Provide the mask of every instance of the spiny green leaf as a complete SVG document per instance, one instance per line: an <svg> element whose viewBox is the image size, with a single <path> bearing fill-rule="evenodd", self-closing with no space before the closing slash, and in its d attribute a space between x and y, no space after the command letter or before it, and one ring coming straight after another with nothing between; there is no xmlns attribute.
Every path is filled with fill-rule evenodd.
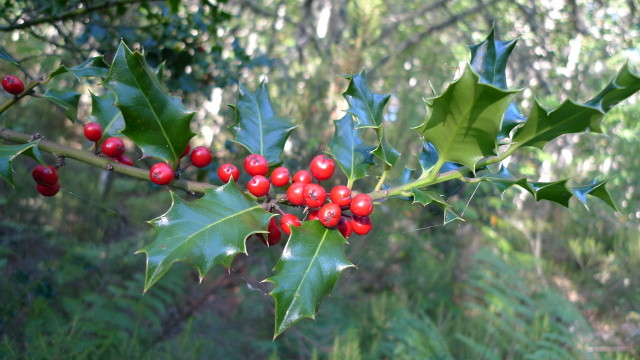
<svg viewBox="0 0 640 360"><path fill-rule="evenodd" d="M64 112L67 117L73 122L75 122L77 118L77 110L80 97L80 94L76 92L64 92L53 89L50 89L41 97L55 104L61 108Z"/></svg>
<svg viewBox="0 0 640 360"><path fill-rule="evenodd" d="M92 111L91 120L97 122L102 126L103 132L103 137L116 136L122 135L119 133L125 126L123 117L119 109L114 105L115 101L115 97L111 91L107 91L103 95L99 96L91 93L92 105Z"/></svg>
<svg viewBox="0 0 640 360"><path fill-rule="evenodd" d="M107 76L109 70L109 66L104 60L103 56L97 56L91 58L87 60L81 64L71 68L67 68L66 66L61 66L52 72L49 77L53 78L62 74L69 73L73 74L77 79L81 79L83 77L98 77L103 78Z"/></svg>
<svg viewBox="0 0 640 360"><path fill-rule="evenodd" d="M329 153L334 157L345 174L349 182L351 183L367 175L367 170L374 164L372 152L375 147L367 145L361 138L359 132L360 130L355 128L355 124L351 115L347 114L342 118L334 121L335 132L333 137L329 144Z"/></svg>
<svg viewBox="0 0 640 360"><path fill-rule="evenodd" d="M595 196L595 197L599 198L615 211L618 211L616 204L612 200L611 196L605 186L608 180L603 180L598 182L594 181L587 185L573 187L569 187L569 189L574 196L588 209L587 202L587 195Z"/></svg>
<svg viewBox="0 0 640 360"><path fill-rule="evenodd" d="M541 148L549 141L563 134L583 132L589 130L593 132L601 132L600 125L605 113L618 103L640 90L640 78L625 64L606 88L585 104L578 104L569 100L565 101L558 107L549 111L545 109L536 101L530 115L524 125L516 130L513 137L514 147L530 146Z"/></svg>
<svg viewBox="0 0 640 360"><path fill-rule="evenodd" d="M438 155L434 145L428 142L423 142L423 149L419 157L419 162L422 169L423 173L428 172L436 164L438 159Z"/></svg>
<svg viewBox="0 0 640 360"><path fill-rule="evenodd" d="M444 215L444 219L443 224L447 224L453 221L458 220L465 221L457 215L453 209L452 205L445 201L442 197L442 195L434 191L428 190L422 190L415 188L411 190L413 197L413 203L419 203L424 206L434 203L441 207L443 211Z"/></svg>
<svg viewBox="0 0 640 360"><path fill-rule="evenodd" d="M16 145L8 145L0 144L0 176L12 187L14 187L12 161L20 154L28 155L34 158L42 164L45 164L37 147L38 140L24 144Z"/></svg>
<svg viewBox="0 0 640 360"><path fill-rule="evenodd" d="M383 117L383 110L391 95L375 94L371 92L366 83L366 74L364 68L359 75L350 75L346 77L350 81L347 89L343 94L343 96L349 104L349 108L347 112L353 115L357 122L357 128L362 128L366 127L373 128L377 128L382 125Z"/></svg>
<svg viewBox="0 0 640 360"><path fill-rule="evenodd" d="M529 184L529 183L525 177L517 178L512 175L506 167L501 166L499 170L496 174L489 173L484 175L482 178L483 181L488 181L494 184L498 189L502 193L511 187L517 185L528 191L531 195L535 196L535 191Z"/></svg>
<svg viewBox="0 0 640 360"><path fill-rule="evenodd" d="M378 146L371 153L376 156L382 160L386 165L391 166L395 165L399 158L401 154L392 146L388 142L385 137L383 128L381 127L376 130L379 140Z"/></svg>
<svg viewBox="0 0 640 360"><path fill-rule="evenodd" d="M18 65L19 64L17 60L16 61L7 50L2 46L0 46L0 59L2 59L11 63L14 65Z"/></svg>
<svg viewBox="0 0 640 360"><path fill-rule="evenodd" d="M360 74L345 76L349 81L348 89L342 94L349 104L349 108L346 112L354 117L357 129L367 128L371 128L375 129L378 139L378 144L371 153L379 158L388 166L394 166L400 155L400 154L386 139L382 125L383 121L383 110L391 95L373 94L366 84L366 74L363 69Z"/></svg>
<svg viewBox="0 0 640 360"><path fill-rule="evenodd" d="M240 94L237 105L230 107L234 108L236 116L233 126L230 128L235 137L234 141L240 144L253 154L259 154L264 156L271 166L282 162L282 155L285 144L292 130L296 127L290 119L277 116L272 106L266 83L262 82L256 91L252 93L246 89L240 83Z"/></svg>
<svg viewBox="0 0 640 360"><path fill-rule="evenodd" d="M607 86L598 94L586 103L589 105L595 107L606 113L613 107L619 103L640 90L640 76L630 68L628 63L625 64Z"/></svg>
<svg viewBox="0 0 640 360"><path fill-rule="evenodd" d="M568 208L569 206L569 201L572 196L572 194L567 187L566 184L568 180L564 179L565 180L561 180L553 182L529 182L530 186L535 190L535 197L536 201L545 200L551 201L559 204Z"/></svg>
<svg viewBox="0 0 640 360"><path fill-rule="evenodd" d="M180 99L169 95L160 83L157 76L147 63L143 55L138 52L133 52L122 42L117 50L114 60L104 84L108 88L115 94L116 100L115 106L119 108L124 119L125 127L121 132L141 148L145 156L151 156L170 162L176 162L191 138L195 135L190 129L190 121L195 113L186 111Z"/></svg>
<svg viewBox="0 0 640 360"><path fill-rule="evenodd" d="M481 82L493 85L502 89L508 90L506 78L506 68L509 57L518 40L503 41L495 40L493 27L491 31L485 40L478 44L469 46L471 54L470 66L480 75ZM501 139L509 136L510 131L520 123L526 121L518 109L515 102L511 102L505 112L498 138Z"/></svg>
<svg viewBox="0 0 640 360"><path fill-rule="evenodd" d="M265 211L262 207L239 190L236 184L232 182L216 189L207 189L203 197L193 201L187 202L179 198L175 193L171 192L173 202L171 208L163 215L150 221L157 232L154 242L137 252L147 254L147 267L145 285L145 292L169 270L174 262L183 261L190 263L197 269L201 278L216 264L220 264L228 268L236 254L246 253L246 238L253 233L264 233L272 214Z"/></svg>
<svg viewBox="0 0 640 360"><path fill-rule="evenodd" d="M275 286L270 294L275 300L276 313L275 318L275 338L295 323L306 317L314 319L318 308L323 297L331 292L342 271L347 268L354 266L346 257L344 251L344 245L346 241L337 230L325 228L319 221L303 221L301 226L292 228L292 233L275 268L275 274L264 281L272 282Z"/></svg>
<svg viewBox="0 0 640 360"><path fill-rule="evenodd" d="M418 129L423 135L426 141L431 142L437 150L440 162L451 161L463 164L474 172L476 162L485 157L495 155L497 148L497 139L503 116L512 98L516 92L503 90L480 82L479 77L468 65L462 76L456 81L448 86L444 93L434 98L427 99L427 116L424 122Z"/></svg>

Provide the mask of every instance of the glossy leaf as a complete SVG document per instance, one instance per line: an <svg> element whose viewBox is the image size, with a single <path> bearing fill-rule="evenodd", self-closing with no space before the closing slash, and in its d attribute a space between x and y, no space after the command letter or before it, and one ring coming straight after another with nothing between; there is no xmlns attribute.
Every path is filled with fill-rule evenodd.
<svg viewBox="0 0 640 360"><path fill-rule="evenodd" d="M258 204L239 190L236 184L232 182L216 189L206 189L204 197L188 202L181 199L172 191L172 207L163 215L150 221L156 230L154 242L137 252L147 254L147 267L145 285L145 292L168 271L174 262L183 261L190 263L197 269L201 278L216 264L220 264L228 268L236 254L246 253L246 238L254 233L265 233L271 215Z"/></svg>
<svg viewBox="0 0 640 360"><path fill-rule="evenodd" d="M87 60L81 64L71 68L67 68L66 66L61 66L52 72L49 77L53 78L62 74L69 73L73 74L77 79L81 79L83 77L98 77L103 78L107 76L109 70L109 66L104 60L103 56L97 56L91 58Z"/></svg>
<svg viewBox="0 0 640 360"><path fill-rule="evenodd" d="M506 68L509 57L518 40L503 41L495 40L493 27L491 31L485 40L478 44L469 46L471 54L470 67L480 75L480 82L492 85L508 91L506 77ZM506 110L498 137L500 139L508 137L511 130L520 123L524 122L525 118L519 111L515 102L511 102Z"/></svg>
<svg viewBox="0 0 640 360"><path fill-rule="evenodd" d="M263 155L271 165L277 164L282 162L282 155L285 144L292 130L297 126L293 124L291 119L281 117L276 115L272 105L268 92L267 84L263 81L253 94L240 84L240 93L238 101L234 108L236 116L235 121L231 129L235 137L235 141L245 147L250 153Z"/></svg>
<svg viewBox="0 0 640 360"><path fill-rule="evenodd" d="M304 221L301 226L292 228L292 233L275 268L275 274L264 281L273 283L275 287L270 294L275 300L275 331L274 338L291 326L305 317L314 319L322 298L331 292L342 271L347 268L354 266L347 258L344 252L344 245L346 241L338 230L325 228L319 221Z"/></svg>
<svg viewBox="0 0 640 360"><path fill-rule="evenodd" d="M521 187L530 193L530 194L535 196L535 190L530 186L528 181L525 177L517 178L513 176L509 170L505 167L501 166L499 170L496 174L490 174L492 173L485 174L482 178L483 181L487 181L493 183L498 189L502 194L508 189L515 185L517 185Z"/></svg>
<svg viewBox="0 0 640 360"><path fill-rule="evenodd" d="M108 91L99 96L91 93L92 105L91 121L96 121L102 126L103 132L103 137L116 136L121 136L120 132L125 126L123 117L119 109L114 105L115 101L115 97L111 91Z"/></svg>
<svg viewBox="0 0 640 360"><path fill-rule="evenodd" d="M572 133L578 133L586 131L601 132L600 125L605 113L618 103L640 90L640 77L629 69L628 65L625 65L607 87L591 100L585 104L579 104L569 100L565 101L557 108L550 110L544 109L540 104L536 102L527 120L522 127L516 130L513 137L514 146L522 147L527 146L542 148L549 141L561 135Z"/></svg>
<svg viewBox="0 0 640 360"><path fill-rule="evenodd" d="M443 224L447 224L453 221L458 220L465 221L457 215L453 209L452 205L446 202L442 197L442 195L434 191L428 190L422 190L414 188L411 192L413 196L413 203L418 203L424 206L434 203L439 206L440 206L443 211L444 218L443 220Z"/></svg>
<svg viewBox="0 0 640 360"><path fill-rule="evenodd" d="M367 175L367 170L374 164L372 152L375 148L364 143L359 134L360 130L355 128L355 122L350 114L346 114L343 118L334 121L335 132L333 137L329 144L329 153L334 157L345 174L350 183Z"/></svg>
<svg viewBox="0 0 640 360"><path fill-rule="evenodd" d="M349 109L345 111L354 117L357 129L367 128L371 128L375 129L378 139L378 143L371 153L382 160L386 165L391 166L395 165L400 155L400 154L386 139L382 125L383 121L383 110L391 95L375 94L369 89L366 83L366 74L363 69L360 74L350 75L346 77L349 81L348 89L342 94L349 105Z"/></svg>
<svg viewBox="0 0 640 360"><path fill-rule="evenodd" d="M157 76L147 63L143 55L139 52L133 52L122 42L117 51L108 75L103 84L114 93L116 100L115 105L121 112L126 126L121 132L141 148L145 156L151 156L169 162L176 162L191 138L195 135L190 129L190 122L194 114L185 109L180 99L169 95L160 83Z"/></svg>
<svg viewBox="0 0 640 360"><path fill-rule="evenodd" d="M438 157L437 151L434 145L428 142L423 142L423 148L419 156L419 162L422 169L423 173L428 172L437 163Z"/></svg>
<svg viewBox="0 0 640 360"><path fill-rule="evenodd" d="M44 165L43 159L37 147L38 140L24 144L16 145L10 145L0 144L0 177L4 178L7 183L12 187L14 187L12 161L19 155L24 154L32 157Z"/></svg>
<svg viewBox="0 0 640 360"><path fill-rule="evenodd" d="M431 142L435 147L438 153L440 162L450 161L460 163L474 171L476 162L485 157L495 155L497 150L497 139L501 126L502 118L515 92L503 90L480 82L479 77L468 65L462 76L456 81L448 86L444 93L434 98L427 99L427 116L425 121L418 129L423 135L426 141Z"/></svg>
<svg viewBox="0 0 640 360"><path fill-rule="evenodd" d="M595 180L587 185L572 187L568 188L576 198L588 209L587 202L587 194L598 198L605 202L611 208L616 211L618 210L616 205L612 199L611 196L605 186L608 180L605 180L597 182Z"/></svg>
<svg viewBox="0 0 640 360"><path fill-rule="evenodd" d="M373 128L377 128L382 125L383 117L383 110L390 97L390 94L375 94L371 92L366 83L366 74L363 69L359 74L350 75L346 77L350 81L347 89L343 94L343 96L349 104L349 108L347 112L353 115L357 122L357 128L362 128L366 127Z"/></svg>
<svg viewBox="0 0 640 360"><path fill-rule="evenodd" d="M568 180L565 179L553 182L529 182L530 186L535 190L535 197L536 201L546 200L554 202L559 204L568 208L569 206L569 201L572 196L572 194L567 187L566 184Z"/></svg>
<svg viewBox="0 0 640 360"><path fill-rule="evenodd" d="M64 112L67 117L74 123L77 119L77 110L80 97L80 94L76 92L64 92L53 89L50 89L41 97L55 104L61 108Z"/></svg>

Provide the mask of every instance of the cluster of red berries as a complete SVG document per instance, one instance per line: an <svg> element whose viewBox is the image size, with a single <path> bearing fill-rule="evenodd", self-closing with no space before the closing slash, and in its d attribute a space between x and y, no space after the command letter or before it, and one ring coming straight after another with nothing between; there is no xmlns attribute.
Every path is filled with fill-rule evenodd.
<svg viewBox="0 0 640 360"><path fill-rule="evenodd" d="M58 172L56 168L50 165L37 165L32 172L32 177L36 183L36 187L39 193L44 196L49 197L56 195L59 192L60 186L58 181L59 177Z"/></svg>
<svg viewBox="0 0 640 360"><path fill-rule="evenodd" d="M17 95L23 92L25 88L24 83L18 78L12 75L5 75L2 80L1 83L4 90L13 95Z"/></svg>
<svg viewBox="0 0 640 360"><path fill-rule="evenodd" d="M128 156L124 154L125 150L125 145L122 139L117 137L107 137L102 143L100 147L102 154L109 157L115 161L126 165L133 166L133 160ZM87 139L96 143L96 148L103 135L103 130L100 124L96 122L89 122L84 125L84 135Z"/></svg>
<svg viewBox="0 0 640 360"><path fill-rule="evenodd" d="M353 232L359 235L364 235L370 232L373 227L369 216L373 210L372 198L367 194L359 194L352 197L351 189L343 185L335 186L329 193L327 198L327 191L319 184L331 178L335 169L335 163L330 157L323 155L316 156L310 163L309 170L300 170L292 176L286 167L275 168L267 179L269 167L267 160L261 155L251 154L244 159L244 170L253 177L247 184L247 189L250 193L258 198L268 196L271 186L278 187L289 186L286 192L286 198L292 206L305 206L305 211L310 210L306 220L319 220L325 227L338 229L345 238L349 237ZM275 217L271 219L268 228L268 237L263 241L269 245L273 245L279 242L282 235L280 229L287 234L291 234L291 226L301 226L301 221L295 214L285 213L280 210L283 214L278 225ZM314 177L318 183L312 183ZM346 214L349 210L352 215Z"/></svg>
<svg viewBox="0 0 640 360"><path fill-rule="evenodd" d="M191 151L190 145L188 143L187 146L180 157L182 158L186 156L190 153L190 164L200 168L206 167L211 163L213 156L210 149L203 146L198 146ZM151 181L159 185L168 185L175 177L175 173L172 167L166 163L156 163L150 168L149 177ZM237 177L239 177L239 171L238 176L234 178L237 182Z"/></svg>

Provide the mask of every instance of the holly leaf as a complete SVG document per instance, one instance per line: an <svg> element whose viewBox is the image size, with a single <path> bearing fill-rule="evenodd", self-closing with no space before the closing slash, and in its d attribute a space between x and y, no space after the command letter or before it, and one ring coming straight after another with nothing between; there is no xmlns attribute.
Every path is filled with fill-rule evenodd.
<svg viewBox="0 0 640 360"><path fill-rule="evenodd" d="M331 292L341 273L344 269L355 266L347 258L344 252L344 245L346 241L338 230L325 228L319 221L303 221L301 226L292 228L292 233L275 268L275 274L264 281L273 283L275 287L270 294L275 300L275 338L295 323L306 317L314 319L322 298Z"/></svg>
<svg viewBox="0 0 640 360"><path fill-rule="evenodd" d="M44 164L44 161L37 147L38 140L36 140L25 144L15 145L0 145L0 175L12 188L14 187L12 162L18 155L22 154L30 156L34 158L42 164Z"/></svg>
<svg viewBox="0 0 640 360"><path fill-rule="evenodd" d="M272 215L245 194L240 191L235 183L231 182L216 189L206 189L204 197L188 202L181 199L171 191L172 201L171 208L163 215L150 221L156 231L156 237L152 243L137 252L147 254L147 267L144 291L146 291L167 272L176 261L183 261L192 264L198 271L201 279L217 263L229 268L235 255L246 252L246 238L255 233L266 233L267 225Z"/></svg>
<svg viewBox="0 0 640 360"><path fill-rule="evenodd" d="M157 76L147 63L143 55L139 52L132 52L122 41L119 46L104 85L114 93L116 100L115 105L121 112L126 126L121 132L141 148L145 156L152 156L168 162L176 162L191 138L195 135L190 129L190 122L195 113L186 111L180 99L169 95L160 83Z"/></svg>
<svg viewBox="0 0 640 360"><path fill-rule="evenodd" d="M423 135L426 141L430 142L435 146L441 163L448 161L456 162L462 164L475 172L475 163L485 157L495 155L497 150L497 139L501 126L503 116L516 91L503 90L479 81L479 76L467 65L462 76L448 87L441 95L427 99L427 116L423 124L417 128Z"/></svg>
<svg viewBox="0 0 640 360"><path fill-rule="evenodd" d="M419 162L423 173L430 171L437 162L438 158L437 150L433 144L428 142L424 142L422 151L419 157Z"/></svg>
<svg viewBox="0 0 640 360"><path fill-rule="evenodd" d="M372 152L375 148L364 143L359 134L360 130L355 128L355 123L351 114L347 114L342 118L334 121L335 132L333 137L329 144L329 152L336 160L347 177L349 184L367 175L367 170L374 164Z"/></svg>
<svg viewBox="0 0 640 360"><path fill-rule="evenodd" d="M508 189L515 185L517 185L528 191L531 195L535 196L535 190L530 186L528 181L525 177L517 178L504 166L501 166L497 173L493 174L489 173L484 175L481 179L483 181L487 181L495 185L500 192L503 193Z"/></svg>
<svg viewBox="0 0 640 360"><path fill-rule="evenodd" d="M453 206L447 202L442 198L442 195L434 191L428 190L421 190L414 187L411 191L413 198L413 203L420 203L423 207L433 203L441 207L444 217L443 222L443 226L453 221L458 220L465 221L461 217L457 215L453 209Z"/></svg>
<svg viewBox="0 0 640 360"><path fill-rule="evenodd" d="M348 113L354 116L357 122L357 128L378 128L382 125L383 117L383 110L390 97L390 94L375 94L371 92L366 83L366 74L364 69L358 74L345 76L350 81L347 90L342 94L349 105Z"/></svg>
<svg viewBox="0 0 640 360"><path fill-rule="evenodd" d="M92 93L91 92L92 106L91 120L97 122L102 126L103 132L103 137L120 136L120 132L124 127L125 125L123 117L119 109L114 104L116 99L114 95L110 90L101 95L99 96Z"/></svg>
<svg viewBox="0 0 640 360"><path fill-rule="evenodd" d="M585 104L579 104L569 100L565 101L558 107L549 111L545 109L536 101L530 115L524 125L516 130L513 137L514 146L520 147L529 146L541 148L553 139L561 135L572 133L580 133L588 130L597 133L601 132L600 125L605 113L618 103L640 90L640 77L631 71L626 63L608 86L592 99Z"/></svg>
<svg viewBox="0 0 640 360"><path fill-rule="evenodd" d="M566 184L568 180L564 179L565 180L561 180L553 182L529 182L530 186L534 189L535 193L535 197L536 201L546 200L554 202L559 204L568 208L569 206L569 201L572 196L572 192L567 188Z"/></svg>
<svg viewBox="0 0 640 360"><path fill-rule="evenodd" d="M235 137L234 142L238 143L243 146L252 154L259 154L265 157L270 165L278 164L282 162L282 155L285 144L292 130L297 126L293 124L291 119L280 117L275 114L268 92L267 84L263 81L253 94L240 83L240 94L236 106L230 105L235 111L236 116L234 124L230 128Z"/></svg>
<svg viewBox="0 0 640 360"><path fill-rule="evenodd" d="M478 44L469 46L471 54L470 67L480 75L480 82L492 85L508 91L506 77L506 68L509 57L518 40L503 41L495 40L495 35L493 27L485 40ZM500 131L498 135L498 139L508 137L511 130L519 124L525 121L524 116L519 111L515 102L511 102L507 108L502 122Z"/></svg>
<svg viewBox="0 0 640 360"><path fill-rule="evenodd" d="M50 89L41 97L53 103L61 108L64 112L67 117L74 123L77 119L77 110L80 97L80 94L76 92L66 92L60 91L53 89Z"/></svg>
<svg viewBox="0 0 640 360"><path fill-rule="evenodd" d="M597 182L594 180L589 184L581 186L569 187L569 191L588 209L587 202L587 195L590 195L599 198L615 211L618 211L617 207L608 191L605 186L608 181L609 180L605 180Z"/></svg>
<svg viewBox="0 0 640 360"><path fill-rule="evenodd" d="M376 156L382 160L386 165L391 166L395 165L397 161L401 154L391 145L387 141L382 127L376 129L379 138L379 142L377 147L371 153Z"/></svg>
<svg viewBox="0 0 640 360"><path fill-rule="evenodd" d="M0 59L7 61L11 63L16 66L19 65L18 61L14 58L13 57L3 46L0 46Z"/></svg>
<svg viewBox="0 0 640 360"><path fill-rule="evenodd" d="M91 58L76 66L71 68L67 68L66 66L60 66L50 74L49 78L53 78L60 75L67 73L71 73L79 80L83 77L98 77L103 78L107 76L109 69L109 65L105 61L103 56L97 56Z"/></svg>

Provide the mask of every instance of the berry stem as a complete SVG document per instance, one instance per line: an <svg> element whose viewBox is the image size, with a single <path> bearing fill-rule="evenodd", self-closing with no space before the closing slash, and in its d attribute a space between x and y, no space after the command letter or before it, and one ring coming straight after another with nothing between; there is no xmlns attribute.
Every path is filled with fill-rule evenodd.
<svg viewBox="0 0 640 360"><path fill-rule="evenodd" d="M38 149L45 152L52 154L57 157L65 157L74 159L87 164L130 176L137 179L149 181L149 170L121 164L109 158L98 156L91 151L76 149L53 142L41 139L38 144ZM177 179L172 182L170 186L188 191L203 193L206 188L213 188L216 186L206 183ZM0 127L0 139L16 143L24 144L32 141L32 135L15 131L4 127Z"/></svg>
<svg viewBox="0 0 640 360"><path fill-rule="evenodd" d="M382 187L391 168L392 167L386 164L380 178L374 189L374 191L379 191Z"/></svg>

